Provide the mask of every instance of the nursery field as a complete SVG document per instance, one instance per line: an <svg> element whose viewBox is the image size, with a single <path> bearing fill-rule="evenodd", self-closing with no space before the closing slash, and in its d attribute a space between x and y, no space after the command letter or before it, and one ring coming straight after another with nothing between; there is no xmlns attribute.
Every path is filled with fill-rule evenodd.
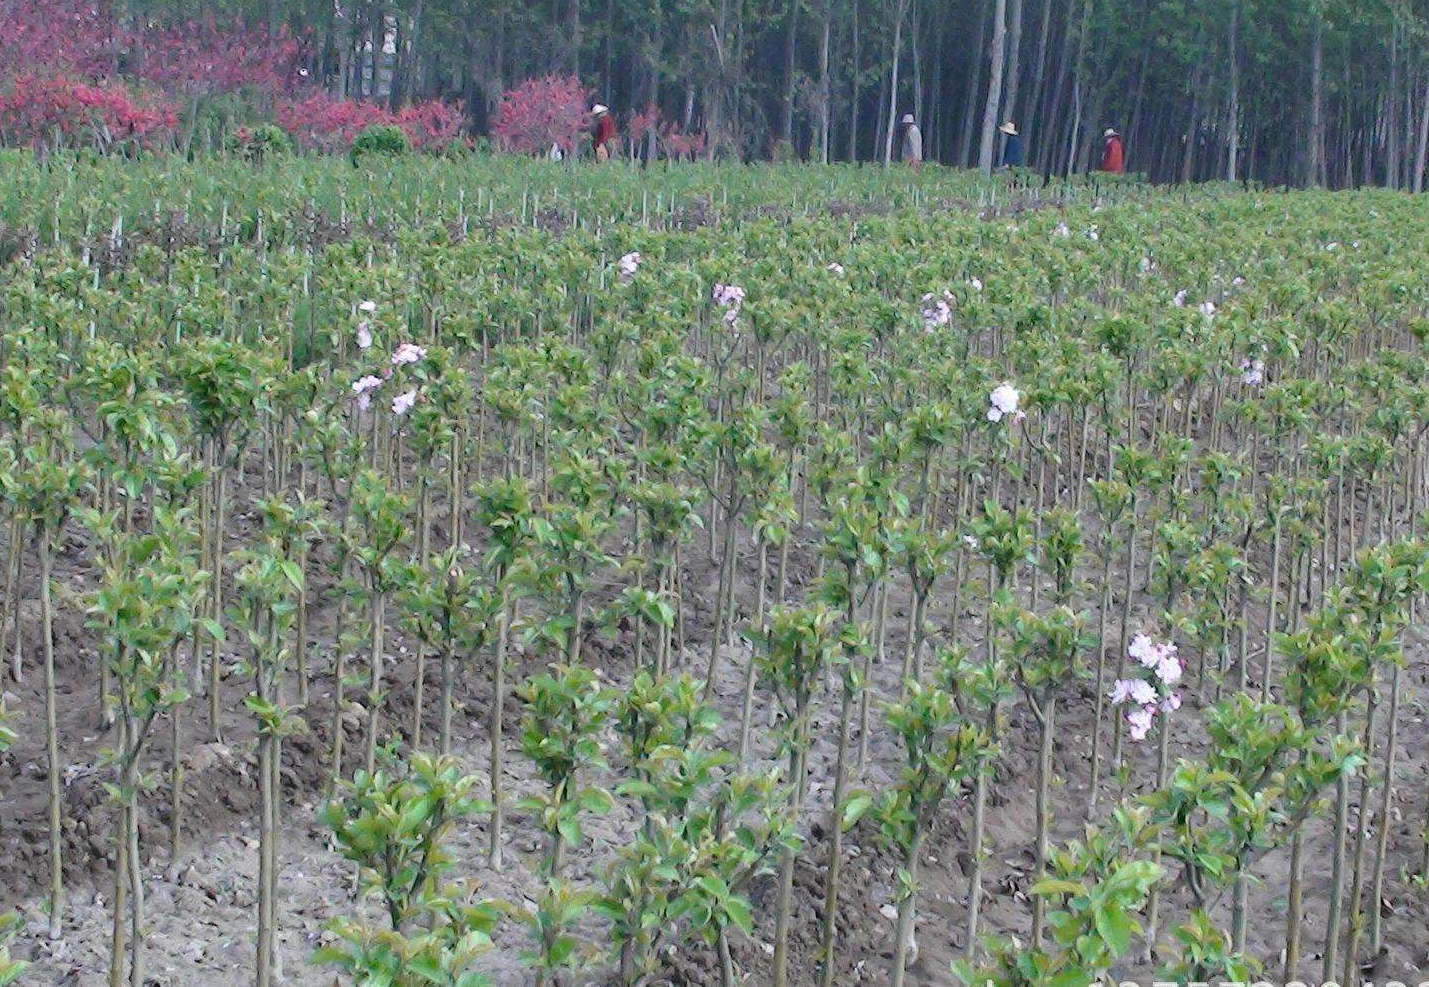
<svg viewBox="0 0 1429 987"><path fill-rule="evenodd" d="M0 155L0 912L0 985L363 985L1077 985L1108 981L1429 981L1429 654L1420 618L1429 598L1429 200L1400 194L1155 189L1129 182L1032 183L946 171L725 165L641 169L499 159L87 161Z"/></svg>

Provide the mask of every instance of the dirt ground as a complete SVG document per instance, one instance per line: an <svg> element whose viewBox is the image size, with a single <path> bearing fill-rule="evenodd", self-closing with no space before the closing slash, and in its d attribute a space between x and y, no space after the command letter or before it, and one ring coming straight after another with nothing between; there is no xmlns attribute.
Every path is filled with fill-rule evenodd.
<svg viewBox="0 0 1429 987"><path fill-rule="evenodd" d="M46 942L41 898L46 872L45 772L36 572L28 559L22 589L24 681L3 680L20 741L0 762L0 908L19 908L27 923L14 951L34 964L21 982L38 987L88 987L107 983L112 822L98 764L109 738L96 724L97 656L77 608L61 596L56 630L65 825L66 927L62 941ZM257 846L255 760L242 699L246 684L229 675L222 688L225 744L211 741L197 698L187 708L183 848L175 867L168 860L168 727L154 738L142 827L149 920L147 982L165 987L238 987L252 982ZM352 869L327 847L313 816L322 791L331 711L332 679L319 673L304 717L309 729L285 743L280 939L286 985L322 987L342 981L308 962L329 918L354 911ZM1429 892L1410 883L1419 859L1429 783L1425 701L1429 693L1429 649L1417 628L1408 647L1395 811L1386 870L1385 952L1374 960L1373 979L1424 980L1429 969ZM1025 936L1029 922L1036 731L1018 703L1010 715L990 804L985 931ZM948 804L926 844L913 985L955 984L948 964L963 946L969 809L965 793ZM885 984L892 948L891 895L895 863L865 820L845 838L846 867L840 910L841 984ZM809 837L797 874L792 970L795 984L813 984L827 850L825 826L834 760L836 703L824 703L814 733ZM451 834L458 876L474 877L485 894L518 903L534 893L540 834L513 809L507 827L508 865L500 874L486 868L484 820L463 821ZM1093 686L1083 681L1062 701L1053 796L1056 839L1075 837L1086 823ZM1252 888L1251 950L1277 979L1283 934L1288 851L1282 848L1260 862ZM455 750L484 791L490 682L479 661L466 670L455 718ZM1318 981L1331 834L1322 816L1307 831L1304 980ZM684 574L689 596L687 670L703 673L712 619L714 572L698 546ZM572 878L595 883L631 825L632 811L621 806L611 815L589 819L588 840L568 856ZM774 881L769 877L752 888L757 937L735 944L735 960L753 985L767 983L773 931ZM481 966L502 987L533 981L516 957L527 932L507 923ZM896 774L901 753L874 713L867 762L853 784L877 791ZM746 649L726 651L715 690L725 735L734 743ZM391 644L397 675L386 712L388 725L407 731L412 713L412 659L400 636ZM889 656L873 672L879 696L895 695L906 612L897 593L890 605ZM661 984L717 983L712 956L696 951L671 955ZM629 676L627 649L592 636L584 654L615 685ZM74 590L90 578L86 547L76 539L67 545L56 576ZM508 731L508 787L513 799L537 784ZM1204 743L1189 702L1172 756L1195 756ZM310 623L314 664L324 667L332 614L320 607ZM1133 752L1129 788L1143 788L1152 778L1154 751L1149 743ZM796 587L813 582L814 560L795 556L791 570ZM350 754L360 750L360 717L355 706L346 714ZM605 983L610 971L596 963L571 983ZM774 756L772 731L755 731L763 759ZM1108 779L1099 814L1115 801L1118 781ZM1150 971L1130 964L1121 974L1148 982ZM741 547L741 574L753 571L752 549ZM252 519L240 513L233 526L241 541ZM518 655L520 675L537 670L534 659ZM759 695L760 717L768 717L769 696ZM947 583L935 612L947 615ZM520 716L514 698L507 709L509 724ZM1084 576L1100 570L1100 560L1088 560ZM604 939L592 918L590 941ZM435 731L434 704L425 723Z"/></svg>

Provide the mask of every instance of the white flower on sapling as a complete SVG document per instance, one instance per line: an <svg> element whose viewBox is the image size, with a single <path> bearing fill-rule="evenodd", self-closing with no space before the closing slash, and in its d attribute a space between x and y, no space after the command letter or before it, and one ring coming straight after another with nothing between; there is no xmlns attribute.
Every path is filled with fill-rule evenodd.
<svg viewBox="0 0 1429 987"><path fill-rule="evenodd" d="M1019 422L1025 418L1025 413L1019 409L1021 395L1011 383L1004 382L990 392L989 397L990 406L986 416L988 420L995 423L1000 421L1005 417L1012 417L1015 422Z"/></svg>

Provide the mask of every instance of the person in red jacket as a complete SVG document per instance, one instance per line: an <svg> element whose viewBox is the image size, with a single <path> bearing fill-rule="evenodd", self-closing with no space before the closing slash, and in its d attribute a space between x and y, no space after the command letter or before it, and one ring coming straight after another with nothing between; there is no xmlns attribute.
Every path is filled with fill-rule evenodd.
<svg viewBox="0 0 1429 987"><path fill-rule="evenodd" d="M1104 133L1105 144L1099 171L1114 174L1123 174L1125 169L1124 150L1123 140L1120 134L1112 128L1108 128Z"/></svg>
<svg viewBox="0 0 1429 987"><path fill-rule="evenodd" d="M604 104L595 104L592 109L591 135L593 152L596 159L600 161L608 160L613 150L616 137L615 121Z"/></svg>

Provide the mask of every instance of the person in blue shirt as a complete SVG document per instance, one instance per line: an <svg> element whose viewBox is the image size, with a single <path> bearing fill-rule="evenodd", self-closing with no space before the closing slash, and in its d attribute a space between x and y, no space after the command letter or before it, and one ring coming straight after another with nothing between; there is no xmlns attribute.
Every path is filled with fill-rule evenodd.
<svg viewBox="0 0 1429 987"><path fill-rule="evenodd" d="M1016 127L1010 120L999 126L999 131L1005 135L1001 167L1006 168L1019 168L1025 166L1025 152L1022 138Z"/></svg>

